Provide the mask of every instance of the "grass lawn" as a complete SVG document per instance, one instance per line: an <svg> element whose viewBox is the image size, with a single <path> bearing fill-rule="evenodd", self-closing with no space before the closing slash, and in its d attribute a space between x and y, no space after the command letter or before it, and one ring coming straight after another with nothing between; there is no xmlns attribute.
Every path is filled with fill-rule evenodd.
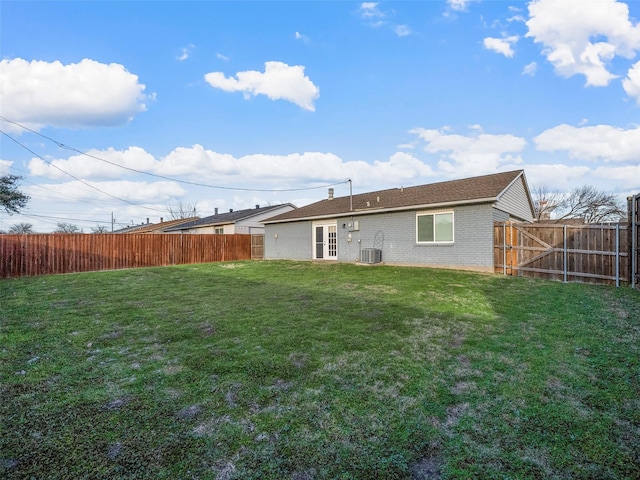
<svg viewBox="0 0 640 480"><path fill-rule="evenodd" d="M556 283L448 270L275 261L210 264L0 280L0 478L75 479L85 478L214 479L340 479L551 478L566 479L637 478L640 470L640 292L624 288Z"/></svg>

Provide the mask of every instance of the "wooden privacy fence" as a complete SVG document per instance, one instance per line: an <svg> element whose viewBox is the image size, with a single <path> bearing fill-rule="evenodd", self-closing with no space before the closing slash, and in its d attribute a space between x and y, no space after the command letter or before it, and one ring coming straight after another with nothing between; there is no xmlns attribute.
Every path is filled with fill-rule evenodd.
<svg viewBox="0 0 640 480"><path fill-rule="evenodd" d="M22 235L0 235L0 278L130 268L251 259L251 235L245 234L225 235L181 234L26 234Z"/></svg>
<svg viewBox="0 0 640 480"><path fill-rule="evenodd" d="M512 275L544 278L564 281L613 284L619 286L621 282L630 283L630 255L629 228L626 224L607 225L520 224L508 222L494 224L494 264L496 272Z"/></svg>

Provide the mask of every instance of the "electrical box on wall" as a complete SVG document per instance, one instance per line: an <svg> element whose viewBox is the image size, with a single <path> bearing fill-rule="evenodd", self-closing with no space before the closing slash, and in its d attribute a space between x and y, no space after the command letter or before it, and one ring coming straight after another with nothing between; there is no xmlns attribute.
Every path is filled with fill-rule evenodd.
<svg viewBox="0 0 640 480"><path fill-rule="evenodd" d="M352 230L355 231L359 231L359 221L355 221L353 222L353 226Z"/></svg>

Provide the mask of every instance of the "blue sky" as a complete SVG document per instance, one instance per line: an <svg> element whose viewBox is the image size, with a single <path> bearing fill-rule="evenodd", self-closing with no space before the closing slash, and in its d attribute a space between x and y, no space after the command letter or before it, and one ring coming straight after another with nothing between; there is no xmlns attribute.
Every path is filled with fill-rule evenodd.
<svg viewBox="0 0 640 480"><path fill-rule="evenodd" d="M523 168L531 187L542 186L564 192L586 184L625 197L640 190L640 4L631 1L593 0L366 2L333 1L223 2L211 1L175 2L1 1L0 10L0 172L22 175L21 189L32 197L22 215L0 214L0 231L20 222L32 223L36 232L52 231L58 222L74 223L87 232L98 225L119 227L168 218L168 205L194 205L200 217L215 211L289 202L300 206L326 197L327 186L334 184L337 196L349 194L347 179L352 179L354 193L426 183Z"/></svg>

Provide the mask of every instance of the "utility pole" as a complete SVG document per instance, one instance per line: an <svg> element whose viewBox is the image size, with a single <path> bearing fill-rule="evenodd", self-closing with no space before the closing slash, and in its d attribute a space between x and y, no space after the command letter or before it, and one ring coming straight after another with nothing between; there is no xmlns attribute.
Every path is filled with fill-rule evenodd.
<svg viewBox="0 0 640 480"><path fill-rule="evenodd" d="M111 231L113 234L114 228L114 224L115 220L114 219L114 215L112 211L111 214Z"/></svg>
<svg viewBox="0 0 640 480"><path fill-rule="evenodd" d="M350 190L350 211L353 211L353 207L352 190L352 180L350 179L348 179Z"/></svg>

